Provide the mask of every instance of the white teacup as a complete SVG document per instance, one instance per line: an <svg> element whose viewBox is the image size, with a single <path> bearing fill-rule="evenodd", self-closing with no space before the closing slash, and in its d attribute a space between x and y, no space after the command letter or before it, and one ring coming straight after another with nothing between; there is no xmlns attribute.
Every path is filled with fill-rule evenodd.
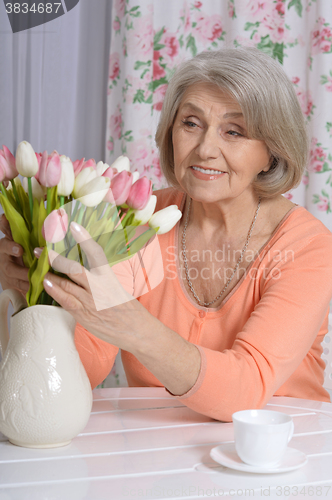
<svg viewBox="0 0 332 500"><path fill-rule="evenodd" d="M282 458L286 451L288 443L292 437L294 430L294 425L291 416L285 414L277 411L261 410L246 410L237 412L232 415L234 428L235 444L236 451L242 461L252 466L265 467L272 467L277 465Z"/></svg>

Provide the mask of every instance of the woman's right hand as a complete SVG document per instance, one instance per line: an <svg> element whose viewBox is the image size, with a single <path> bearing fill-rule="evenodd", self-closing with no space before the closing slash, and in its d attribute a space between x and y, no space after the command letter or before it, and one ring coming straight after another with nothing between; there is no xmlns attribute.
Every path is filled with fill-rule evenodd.
<svg viewBox="0 0 332 500"><path fill-rule="evenodd" d="M29 289L28 272L28 268L25 267L22 256L23 254L23 248L13 241L9 224L4 214L0 218L0 230L6 236L0 240L0 282L3 290L10 289L16 289L25 295Z"/></svg>

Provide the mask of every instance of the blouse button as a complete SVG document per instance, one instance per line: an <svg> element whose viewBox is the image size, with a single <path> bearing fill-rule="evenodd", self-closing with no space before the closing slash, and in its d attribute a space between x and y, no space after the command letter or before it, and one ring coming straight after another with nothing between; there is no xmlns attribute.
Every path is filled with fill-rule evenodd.
<svg viewBox="0 0 332 500"><path fill-rule="evenodd" d="M199 316L200 318L204 318L206 316L206 312L204 311L199 311Z"/></svg>

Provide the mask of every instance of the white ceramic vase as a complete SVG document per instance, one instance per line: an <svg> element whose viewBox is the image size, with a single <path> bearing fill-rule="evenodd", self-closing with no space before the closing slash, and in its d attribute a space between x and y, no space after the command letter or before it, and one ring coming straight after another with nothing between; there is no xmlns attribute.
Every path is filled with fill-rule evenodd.
<svg viewBox="0 0 332 500"><path fill-rule="evenodd" d="M66 445L85 428L90 415L92 402L91 386L76 349L74 341L75 319L66 311L60 307L40 305L28 307L22 294L15 290L6 290L0 294L0 338L2 357L0 368L0 430L12 443L20 446L36 448L48 448ZM7 325L7 313L10 300L15 311L10 320L10 336Z"/></svg>

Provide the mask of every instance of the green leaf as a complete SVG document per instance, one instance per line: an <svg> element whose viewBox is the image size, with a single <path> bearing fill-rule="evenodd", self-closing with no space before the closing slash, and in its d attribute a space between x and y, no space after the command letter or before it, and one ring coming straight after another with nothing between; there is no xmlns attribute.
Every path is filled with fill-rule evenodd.
<svg viewBox="0 0 332 500"><path fill-rule="evenodd" d="M134 29L133 24L133 22L129 23L128 19L127 17L126 24L126 28L127 30Z"/></svg>
<svg viewBox="0 0 332 500"><path fill-rule="evenodd" d="M51 211L55 210L59 208L60 208L60 201L57 195L57 186L55 186L51 188Z"/></svg>
<svg viewBox="0 0 332 500"><path fill-rule="evenodd" d="M0 202L3 208L6 217L9 223L13 239L17 243L23 247L24 251L23 257L23 261L26 267L30 267L32 264L34 258L31 251L30 242L30 233L23 218L15 209L7 199L0 193Z"/></svg>
<svg viewBox="0 0 332 500"><path fill-rule="evenodd" d="M155 47L160 41L164 32L165 28L166 27L162 27L159 31L155 33L154 38L154 50L156 50Z"/></svg>
<svg viewBox="0 0 332 500"><path fill-rule="evenodd" d="M139 102L137 103L143 103L144 101L144 90L142 89L138 89L133 99L133 103Z"/></svg>
<svg viewBox="0 0 332 500"><path fill-rule="evenodd" d="M323 165L323 167L322 171L318 172L320 173L324 173L328 171L331 171L332 170L329 166L327 162L326 161Z"/></svg>
<svg viewBox="0 0 332 500"><path fill-rule="evenodd" d="M323 189L322 188L321 192L323 195L324 196L329 199L329 194Z"/></svg>
<svg viewBox="0 0 332 500"><path fill-rule="evenodd" d="M189 49L191 52L193 57L195 57L197 53L197 50L196 43L194 38L191 34L187 37L186 41L187 39L186 49Z"/></svg>
<svg viewBox="0 0 332 500"><path fill-rule="evenodd" d="M134 66L134 70L138 70L143 67L150 67L151 65L151 60L150 60L146 62L138 61L136 61Z"/></svg>
<svg viewBox="0 0 332 500"><path fill-rule="evenodd" d="M19 200L23 211L23 217L26 222L28 229L31 230L30 210L29 199L28 195L24 190L22 185L17 183L16 187L18 195Z"/></svg>
<svg viewBox="0 0 332 500"><path fill-rule="evenodd" d="M83 218L84 223L84 227L87 228L89 224L91 218L94 214L97 215L97 211L96 211L95 207L86 207L84 214L84 220Z"/></svg>
<svg viewBox="0 0 332 500"><path fill-rule="evenodd" d="M3 188L7 190L6 191L7 197L10 202L15 209L15 210L19 211L19 207L18 206L12 189L9 189Z"/></svg>
<svg viewBox="0 0 332 500"><path fill-rule="evenodd" d="M79 262L80 262L79 254L78 249L78 247L76 243L69 251L66 255L67 258L74 261Z"/></svg>
<svg viewBox="0 0 332 500"><path fill-rule="evenodd" d="M46 242L42 235L42 228L47 215L46 209L43 201L42 199L40 202L38 213L38 233L39 241L38 243L39 247L44 247L46 244Z"/></svg>
<svg viewBox="0 0 332 500"><path fill-rule="evenodd" d="M258 28L260 24L260 22L253 23L247 22L244 27L245 32L246 31L250 30L254 28Z"/></svg>
<svg viewBox="0 0 332 500"><path fill-rule="evenodd" d="M259 44L257 44L257 48L261 50L265 53L272 57L273 57L274 44L273 43L269 35L265 35L267 36L261 38L261 40Z"/></svg>
<svg viewBox="0 0 332 500"><path fill-rule="evenodd" d="M150 83L148 89L152 91L153 92L155 91L157 87L164 84L168 84L168 81L166 77L164 77L158 80L154 80L151 82Z"/></svg>
<svg viewBox="0 0 332 500"><path fill-rule="evenodd" d="M146 98L145 103L150 104L154 103L153 102L153 94L151 93L147 99Z"/></svg>
<svg viewBox="0 0 332 500"><path fill-rule="evenodd" d="M143 79L146 73L149 72L149 68L146 68L141 75L140 78Z"/></svg>
<svg viewBox="0 0 332 500"><path fill-rule="evenodd" d="M38 301L40 295L44 289L43 284L43 279L46 274L50 269L48 258L48 252L45 246L39 259L35 258L31 267L30 267L28 275L30 284L30 288L26 298L29 306L36 305Z"/></svg>
<svg viewBox="0 0 332 500"><path fill-rule="evenodd" d="M274 44L273 53L273 57L279 61L281 65L282 63L283 65L284 49L284 44L282 43L276 43Z"/></svg>
<svg viewBox="0 0 332 500"><path fill-rule="evenodd" d="M92 238L96 238L103 234L105 231L106 233L106 227L108 226L108 222L109 222L106 218L102 218L96 222L89 228L89 232Z"/></svg>
<svg viewBox="0 0 332 500"><path fill-rule="evenodd" d="M165 46L165 44L157 44L154 46L154 50L157 51L159 51L163 49ZM159 59L161 59L160 56Z"/></svg>
<svg viewBox="0 0 332 500"><path fill-rule="evenodd" d="M66 255L66 251L68 250L66 247L65 239L64 239L60 241L55 243L53 246L55 251L60 254L64 256ZM50 248L50 246L52 245L48 244L48 248Z"/></svg>
<svg viewBox="0 0 332 500"><path fill-rule="evenodd" d="M146 231L134 240L130 245L130 251L131 255L133 255L143 248L143 247L152 237L156 235L156 231L153 229L149 229Z"/></svg>
<svg viewBox="0 0 332 500"><path fill-rule="evenodd" d="M320 200L318 195L314 194L313 197L313 203L318 203L319 201Z"/></svg>
<svg viewBox="0 0 332 500"><path fill-rule="evenodd" d="M93 227L93 226L98 218L98 214L97 210L94 210L94 211L89 218L87 224L85 224L85 228L86 228L88 232L90 232L90 228Z"/></svg>
<svg viewBox="0 0 332 500"><path fill-rule="evenodd" d="M31 247L34 248L38 246L39 246L39 204L37 199L33 199L33 229L31 233L30 232L30 237Z"/></svg>
<svg viewBox="0 0 332 500"><path fill-rule="evenodd" d="M321 77L320 84L324 85L324 84L328 83L328 79L326 75L321 75Z"/></svg>
<svg viewBox="0 0 332 500"><path fill-rule="evenodd" d="M303 7L301 1L302 0L291 0L289 4L288 5L288 9L289 9L294 6L296 11L300 18L301 16L302 18L302 13Z"/></svg>

